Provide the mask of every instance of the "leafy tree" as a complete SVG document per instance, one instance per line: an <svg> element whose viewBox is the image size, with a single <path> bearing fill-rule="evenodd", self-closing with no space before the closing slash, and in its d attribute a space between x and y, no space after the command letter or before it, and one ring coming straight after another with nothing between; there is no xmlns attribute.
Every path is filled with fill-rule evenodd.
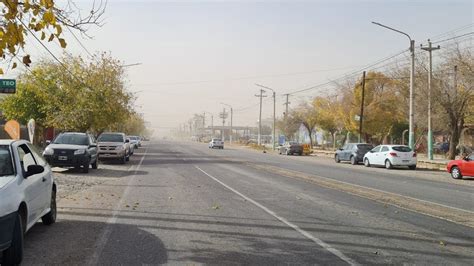
<svg viewBox="0 0 474 266"><path fill-rule="evenodd" d="M288 112L290 113L286 115L282 118L277 120L276 123L276 127L285 135L286 139L292 140L294 136L294 135L300 127L300 123L295 119L295 115L294 112Z"/></svg>
<svg viewBox="0 0 474 266"><path fill-rule="evenodd" d="M91 24L100 25L100 19L105 10L105 5L101 4L93 6L87 16L83 17L80 16L81 12L72 2L68 3L62 7L57 4L54 0L26 0L22 1L18 0L0 0L0 8L2 11L2 16L0 16L0 58L6 59L8 55L12 59L16 57L20 51L24 51L27 35L37 33L40 39L50 42L55 40L64 48L67 46L66 41L63 37L63 30L67 27L85 33L87 29L86 27ZM32 63L29 54L24 54L21 62L28 66ZM18 63L14 62L12 68L16 67ZM0 74L3 74L3 69L0 68Z"/></svg>
<svg viewBox="0 0 474 266"><path fill-rule="evenodd" d="M311 105L307 103L302 103L298 108L294 110L294 118L296 122L303 125L307 131L310 139L310 144L312 148L313 145L313 138L312 134L318 122L317 113L317 112L313 105Z"/></svg>
<svg viewBox="0 0 474 266"><path fill-rule="evenodd" d="M323 97L316 97L313 101L313 105L317 112L317 123L318 127L330 134L333 140L333 146L335 147L336 143L335 136L336 132L341 131L343 124L339 118L338 114L340 109L340 105L335 98Z"/></svg>

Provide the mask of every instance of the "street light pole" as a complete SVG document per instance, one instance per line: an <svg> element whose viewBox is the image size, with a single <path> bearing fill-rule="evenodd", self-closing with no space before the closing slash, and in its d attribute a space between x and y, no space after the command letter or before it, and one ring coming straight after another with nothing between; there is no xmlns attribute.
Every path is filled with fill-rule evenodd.
<svg viewBox="0 0 474 266"><path fill-rule="evenodd" d="M421 49L429 52L429 64L428 85L428 137L427 135L428 141L428 158L429 160L433 160L433 140L432 123L431 110L432 112L431 99L431 94L432 72L432 51L440 49L440 48L439 44L437 47L432 47L432 43L428 38L428 47L423 47L423 45L421 45Z"/></svg>
<svg viewBox="0 0 474 266"><path fill-rule="evenodd" d="M262 94L266 91L262 89L260 89L260 94L255 96L260 98L260 102L259 119L258 136L258 144L260 147L261 143L261 125L262 107L262 98L267 96Z"/></svg>
<svg viewBox="0 0 474 266"><path fill-rule="evenodd" d="M398 30L376 22L371 22L374 24L407 36L410 41L411 62L410 69L410 80L409 103L409 144L410 148L414 149L414 80L415 72L414 74L415 68L415 41L411 39L411 37L406 33Z"/></svg>
<svg viewBox="0 0 474 266"><path fill-rule="evenodd" d="M276 128L275 126L276 122L276 92L272 89L268 87L258 84L254 84L257 86L271 90L273 93L273 124L272 141L272 149L275 150L275 146Z"/></svg>
<svg viewBox="0 0 474 266"><path fill-rule="evenodd" d="M231 116L230 125L230 132L229 143L232 144L233 134L233 107L231 105L223 103L220 104L222 104L229 107L230 109Z"/></svg>

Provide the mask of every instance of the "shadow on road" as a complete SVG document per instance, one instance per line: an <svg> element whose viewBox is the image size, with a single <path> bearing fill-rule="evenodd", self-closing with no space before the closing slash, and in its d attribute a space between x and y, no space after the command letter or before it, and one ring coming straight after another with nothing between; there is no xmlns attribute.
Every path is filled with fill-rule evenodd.
<svg viewBox="0 0 474 266"><path fill-rule="evenodd" d="M73 168L63 171L54 171L61 174L66 174L70 176L75 176L86 177L91 175L92 176L99 176L102 178L120 178L133 175L147 175L149 171L144 171L140 170L136 171L131 171L124 169L119 169L115 168L111 169L100 168L100 166L99 165L99 169L90 169L89 173L84 173L81 171L76 170Z"/></svg>

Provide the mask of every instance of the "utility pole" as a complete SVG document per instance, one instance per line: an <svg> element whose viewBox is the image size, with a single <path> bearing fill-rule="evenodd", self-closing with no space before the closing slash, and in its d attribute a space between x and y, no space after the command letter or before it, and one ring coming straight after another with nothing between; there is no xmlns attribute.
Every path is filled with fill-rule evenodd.
<svg viewBox="0 0 474 266"><path fill-rule="evenodd" d="M225 110L225 108L223 108L223 112L220 114L220 118L222 118L222 126L221 135L222 141L225 141L225 136L224 132L225 126L225 119L227 118L227 114Z"/></svg>
<svg viewBox="0 0 474 266"><path fill-rule="evenodd" d="M414 149L414 93L415 59L415 40L412 40L410 36L406 33L401 31L382 24L375 22L371 22L374 24L396 32L405 35L410 41L410 47L409 49L411 53L410 76L410 80L409 103L409 144L410 148Z"/></svg>
<svg viewBox="0 0 474 266"><path fill-rule="evenodd" d="M230 132L229 143L232 144L233 136L233 107L231 105L223 103L220 104L222 104L229 107L230 109L231 116L230 125Z"/></svg>
<svg viewBox="0 0 474 266"><path fill-rule="evenodd" d="M215 137L214 136L214 125L213 120L213 116L211 113L211 138Z"/></svg>
<svg viewBox="0 0 474 266"><path fill-rule="evenodd" d="M272 141L272 150L275 150L276 131L276 92L271 88L262 85L256 84L254 85L271 90L273 93L273 124Z"/></svg>
<svg viewBox="0 0 474 266"><path fill-rule="evenodd" d="M286 102L283 104L286 106L285 111L285 120L288 114L290 101L289 103L289 95L291 94L284 94L286 97Z"/></svg>
<svg viewBox="0 0 474 266"><path fill-rule="evenodd" d="M362 84L361 105L360 113L359 126L359 143L361 142L362 138L363 121L364 109L365 90L365 79L366 73L367 72L363 71Z"/></svg>
<svg viewBox="0 0 474 266"><path fill-rule="evenodd" d="M262 94L265 92L263 89L260 89L260 93L259 95L255 95L256 97L260 97L260 104L259 119L258 136L258 145L261 145L261 123L262 107L262 101L263 97L267 97L268 96Z"/></svg>
<svg viewBox="0 0 474 266"><path fill-rule="evenodd" d="M432 101L431 97L432 69L432 51L440 49L440 48L439 44L437 47L432 47L432 43L431 42L429 38L428 41L428 47L423 47L423 45L421 45L421 49L429 52L429 64L428 85L428 137L427 135L428 141L428 158L429 160L433 160L433 140L432 123L431 110L432 112L431 99Z"/></svg>

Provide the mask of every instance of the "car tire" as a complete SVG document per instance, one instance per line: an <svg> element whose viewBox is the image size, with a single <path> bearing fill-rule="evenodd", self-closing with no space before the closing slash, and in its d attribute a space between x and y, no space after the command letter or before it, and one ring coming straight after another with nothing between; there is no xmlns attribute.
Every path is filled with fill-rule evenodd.
<svg viewBox="0 0 474 266"><path fill-rule="evenodd" d="M24 233L23 220L20 214L17 212L13 233L12 241L9 248L3 251L2 260L2 265L18 265L21 263L23 256L23 243Z"/></svg>
<svg viewBox="0 0 474 266"><path fill-rule="evenodd" d="M300 152L298 153L300 157L301 156L303 155L303 152Z"/></svg>
<svg viewBox="0 0 474 266"><path fill-rule="evenodd" d="M416 170L416 165L410 165L409 168L411 170Z"/></svg>
<svg viewBox="0 0 474 266"><path fill-rule="evenodd" d="M385 162L385 168L388 169L392 169L393 167L391 162L389 162L391 161L387 159Z"/></svg>
<svg viewBox="0 0 474 266"><path fill-rule="evenodd" d="M125 155L125 160L127 163L130 159L130 155L126 156Z"/></svg>
<svg viewBox="0 0 474 266"><path fill-rule="evenodd" d="M341 162L338 155L336 154L334 158L336 163L340 163Z"/></svg>
<svg viewBox="0 0 474 266"><path fill-rule="evenodd" d="M99 159L98 157L97 157L94 163L91 164L93 170L94 169L98 169Z"/></svg>
<svg viewBox="0 0 474 266"><path fill-rule="evenodd" d="M82 166L82 172L84 173L88 173L89 171L89 169L90 161L86 163Z"/></svg>
<svg viewBox="0 0 474 266"><path fill-rule="evenodd" d="M451 177L454 179L462 179L462 174L459 168L460 167L454 166L453 166L451 170Z"/></svg>
<svg viewBox="0 0 474 266"><path fill-rule="evenodd" d="M355 157L356 156L351 156L350 159L351 164L353 165L357 165L358 163Z"/></svg>
<svg viewBox="0 0 474 266"><path fill-rule="evenodd" d="M56 197L56 193L53 189L51 195L50 211L41 218L44 225L50 225L56 222L57 212Z"/></svg>
<svg viewBox="0 0 474 266"><path fill-rule="evenodd" d="M369 167L371 166L370 162L368 158L365 158L364 161L364 166Z"/></svg>
<svg viewBox="0 0 474 266"><path fill-rule="evenodd" d="M124 155L120 160L120 162L121 164L125 164L127 161L126 155Z"/></svg>

